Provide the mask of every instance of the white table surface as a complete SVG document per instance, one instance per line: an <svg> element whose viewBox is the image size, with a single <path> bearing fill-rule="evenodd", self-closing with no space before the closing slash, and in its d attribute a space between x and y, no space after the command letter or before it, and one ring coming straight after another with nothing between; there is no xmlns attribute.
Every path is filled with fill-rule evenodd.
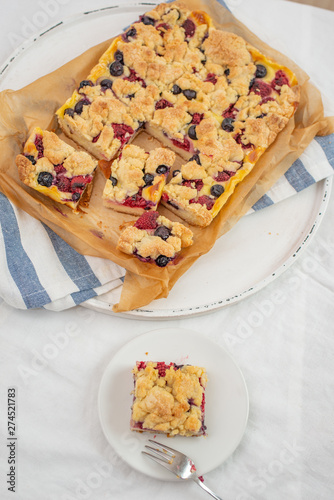
<svg viewBox="0 0 334 500"><path fill-rule="evenodd" d="M334 192L318 232L292 267L261 291L236 304L204 316L168 321L141 321L112 316L78 307L58 314L44 310L18 311L0 302L0 498L26 500L93 500L146 499L177 500L210 498L193 483L160 482L134 471L114 453L102 433L97 412L97 393L102 373L112 357L124 343L145 332L166 326L193 329L230 351L244 374L250 395L250 416L243 440L231 457L218 468L205 476L206 484L225 500L331 500L334 496L334 249ZM333 31L334 13L283 1L245 0L229 0L229 4L235 14L266 41L298 61L305 51L313 51L312 65L304 67L321 89L323 78L333 79L332 64L325 67L317 64L317 51L328 50L328 55L333 61ZM0 20L0 63L4 61L19 44L30 35L73 14L112 4L112 0L81 1L58 0L32 1L16 0L3 5ZM17 473L15 494L7 490L8 457L7 438L7 388L17 387ZM285 31L280 34L280 20L296 27L296 43L292 43ZM309 43L297 43L302 38Z"/></svg>

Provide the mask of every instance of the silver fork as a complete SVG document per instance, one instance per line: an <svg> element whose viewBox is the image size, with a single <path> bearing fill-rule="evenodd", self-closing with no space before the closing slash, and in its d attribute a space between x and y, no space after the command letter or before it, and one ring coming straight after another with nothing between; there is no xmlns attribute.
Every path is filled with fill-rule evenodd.
<svg viewBox="0 0 334 500"><path fill-rule="evenodd" d="M182 453L174 449L153 440L149 439L149 442L153 443L156 447L145 445L145 448L154 452L154 455L145 451L141 452L174 474L181 479L192 479L202 488L214 498L217 500L223 500L210 490L197 475L194 462L188 457Z"/></svg>

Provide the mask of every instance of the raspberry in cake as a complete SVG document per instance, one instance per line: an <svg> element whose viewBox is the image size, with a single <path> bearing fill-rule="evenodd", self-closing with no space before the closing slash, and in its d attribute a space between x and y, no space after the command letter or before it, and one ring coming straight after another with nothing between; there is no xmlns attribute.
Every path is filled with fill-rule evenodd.
<svg viewBox="0 0 334 500"><path fill-rule="evenodd" d="M117 247L119 250L127 254L136 256L139 260L149 263L154 263L160 267L164 267L173 262L183 248L191 246L193 242L193 234L191 230L178 222L173 222L155 211L149 211L140 216L134 224L125 228L120 235Z"/></svg>
<svg viewBox="0 0 334 500"><path fill-rule="evenodd" d="M164 187L169 172L175 160L175 154L170 150L166 148L157 148L148 152L141 148L132 144L126 146L123 150L121 155L112 163L110 176L106 183L103 194L104 205L121 212L137 215L141 214L146 210L155 210L160 200L163 187Z"/></svg>
<svg viewBox="0 0 334 500"><path fill-rule="evenodd" d="M23 154L19 154L16 158L16 163L18 168L19 176L22 182L58 202L64 204L77 211L79 204L88 203L92 187L92 182L97 165L97 161L93 159L88 153L81 151L77 151L72 147L60 139L55 133L43 130L37 127L33 131L31 135L25 144Z"/></svg>
<svg viewBox="0 0 334 500"><path fill-rule="evenodd" d="M138 361L132 371L134 382L133 401L130 427L132 431L161 433L171 436L179 435L188 437L206 435L206 427L204 423L205 415L205 390L207 382L207 376L205 368L191 365L178 365L174 363Z"/></svg>

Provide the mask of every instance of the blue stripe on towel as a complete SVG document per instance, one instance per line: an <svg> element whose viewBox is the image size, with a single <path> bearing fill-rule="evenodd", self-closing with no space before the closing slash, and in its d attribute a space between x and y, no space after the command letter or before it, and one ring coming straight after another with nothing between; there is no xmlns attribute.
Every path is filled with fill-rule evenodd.
<svg viewBox="0 0 334 500"><path fill-rule="evenodd" d="M319 137L321 136L316 136L315 139L322 148L326 156L328 161L334 170L334 134L330 134L329 136Z"/></svg>
<svg viewBox="0 0 334 500"><path fill-rule="evenodd" d="M90 290L85 290L72 293L71 296L76 305L78 305L87 300L91 298L96 296L98 294L93 290L95 289L88 289Z"/></svg>
<svg viewBox="0 0 334 500"><path fill-rule="evenodd" d="M41 284L32 262L25 251L22 245L19 228L14 210L8 199L0 192L0 219L6 253L7 263L9 271L22 297L25 304L28 309L40 307L52 301Z"/></svg>
<svg viewBox="0 0 334 500"><path fill-rule="evenodd" d="M267 207L274 204L273 200L267 195L265 194L252 206L253 210L257 211Z"/></svg>
<svg viewBox="0 0 334 500"><path fill-rule="evenodd" d="M60 261L68 275L79 289L79 291L89 290L93 288L101 286L101 283L93 272L85 257L77 252L47 226L44 223L43 225L51 241Z"/></svg>
<svg viewBox="0 0 334 500"><path fill-rule="evenodd" d="M298 192L315 183L315 179L311 175L306 169L300 159L297 159L285 174L286 178L292 187Z"/></svg>
<svg viewBox="0 0 334 500"><path fill-rule="evenodd" d="M218 0L220 4L228 10L230 11L229 7L227 6L224 0Z"/></svg>

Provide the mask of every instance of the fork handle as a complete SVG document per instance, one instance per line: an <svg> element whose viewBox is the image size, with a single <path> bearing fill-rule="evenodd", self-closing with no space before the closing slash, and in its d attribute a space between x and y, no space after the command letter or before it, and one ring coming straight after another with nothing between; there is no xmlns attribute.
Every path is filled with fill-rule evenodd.
<svg viewBox="0 0 334 500"><path fill-rule="evenodd" d="M223 500L222 498L218 496L203 483L198 477L193 477L194 481L203 489L208 493L214 498L217 500Z"/></svg>

